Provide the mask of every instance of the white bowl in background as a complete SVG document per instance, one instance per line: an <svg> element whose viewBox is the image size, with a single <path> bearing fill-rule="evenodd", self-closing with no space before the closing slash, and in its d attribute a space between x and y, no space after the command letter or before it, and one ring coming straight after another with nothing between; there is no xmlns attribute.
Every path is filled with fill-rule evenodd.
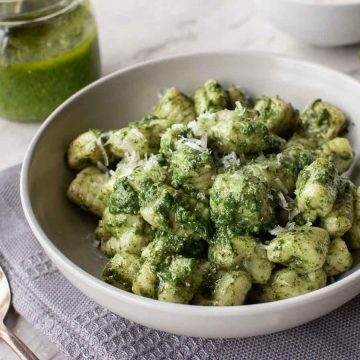
<svg viewBox="0 0 360 360"><path fill-rule="evenodd" d="M290 299L262 304L224 307L211 307L166 303L129 293L101 281L99 275L107 258L92 245L96 220L69 202L64 194L74 174L65 164L64 155L71 140L90 128L113 128L125 126L129 122L149 113L157 101L157 92L173 85L190 94L207 79L215 78L226 86L239 84L252 94L279 95L301 109L310 102L320 97L337 105L344 110L357 125L348 134L356 152L360 154L360 130L359 113L360 83L345 75L322 66L262 53L248 52L234 53L217 53L188 55L147 62L118 71L90 85L73 96L52 113L36 134L28 150L23 164L21 178L21 195L23 208L27 219L41 246L63 274L79 289L92 299L113 312L143 325L181 335L224 338L253 336L287 329L304 323L328 313L360 293L360 258L356 255L353 269L342 276L340 280L322 289ZM358 179L355 165L350 172L353 179Z"/></svg>
<svg viewBox="0 0 360 360"><path fill-rule="evenodd" d="M326 2L320 3L310 0L255 0L259 13L281 30L288 33L294 37L307 43L323 46L336 46L353 44L360 42L360 1L345 1L334 3Z"/></svg>

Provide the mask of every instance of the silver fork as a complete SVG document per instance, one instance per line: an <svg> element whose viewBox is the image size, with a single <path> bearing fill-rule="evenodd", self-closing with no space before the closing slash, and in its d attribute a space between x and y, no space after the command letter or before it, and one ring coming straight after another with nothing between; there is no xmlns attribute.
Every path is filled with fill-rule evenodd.
<svg viewBox="0 0 360 360"><path fill-rule="evenodd" d="M0 266L0 338L7 343L21 360L39 360L37 356L14 334L5 326L4 321L6 315L9 309L11 302L11 294L9 284L5 274Z"/></svg>

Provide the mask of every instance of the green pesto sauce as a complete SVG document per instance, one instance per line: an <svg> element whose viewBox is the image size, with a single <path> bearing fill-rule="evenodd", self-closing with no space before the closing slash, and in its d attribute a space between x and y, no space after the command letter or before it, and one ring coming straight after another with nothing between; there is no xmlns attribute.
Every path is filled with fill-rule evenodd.
<svg viewBox="0 0 360 360"><path fill-rule="evenodd" d="M24 121L30 121L43 120L59 105L67 98L86 85L100 77L100 62L96 26L88 6L82 5L69 12L52 19L45 23L9 28L6 37L6 45L0 52L0 116L11 120ZM0 49L2 44L0 39Z"/></svg>
<svg viewBox="0 0 360 360"><path fill-rule="evenodd" d="M139 214L139 201L137 192L132 189L126 178L121 178L116 181L114 186L114 190L109 199L109 209L110 213L115 214L123 213L132 214Z"/></svg>

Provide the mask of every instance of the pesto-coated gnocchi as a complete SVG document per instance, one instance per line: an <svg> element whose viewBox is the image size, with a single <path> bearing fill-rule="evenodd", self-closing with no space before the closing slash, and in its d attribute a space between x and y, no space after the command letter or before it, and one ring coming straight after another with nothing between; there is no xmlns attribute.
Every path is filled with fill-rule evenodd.
<svg viewBox="0 0 360 360"><path fill-rule="evenodd" d="M286 138L294 132L297 126L298 118L298 112L294 110L291 104L284 102L278 95L273 97L257 97L254 108L259 112L261 118L267 125L270 131L278 135L282 136Z"/></svg>
<svg viewBox="0 0 360 360"><path fill-rule="evenodd" d="M302 226L300 227L295 227L292 229L286 229L280 230L275 238L271 240L267 248L267 253L268 259L274 263L278 263L294 270L299 273L310 273L323 267L327 256L330 241L328 232L321 228L309 226Z"/></svg>
<svg viewBox="0 0 360 360"><path fill-rule="evenodd" d="M211 113L216 112L222 110L227 107L228 101L228 95L217 80L208 80L204 85L196 90L194 94L194 103L197 116L204 113Z"/></svg>
<svg viewBox="0 0 360 360"><path fill-rule="evenodd" d="M340 237L350 230L352 226L354 218L354 187L352 183L348 180L342 180L342 184L340 184L337 198L333 206L331 211L325 217L321 218L321 226L326 229L331 237Z"/></svg>
<svg viewBox="0 0 360 360"><path fill-rule="evenodd" d="M70 185L67 191L67 195L70 200L78 205L82 208L100 217L102 216L103 212L107 206L108 198L101 190L109 180L108 174L93 166L89 166L80 171Z"/></svg>
<svg viewBox="0 0 360 360"><path fill-rule="evenodd" d="M269 282L263 285L258 285L253 288L250 295L250 299L254 302L269 302L277 300L281 300L300 295L319 289L325 286L327 281L327 277L325 272L323 269L319 269L313 272L302 274L297 273L296 271L288 268L282 268L284 269L275 270L270 279Z"/></svg>
<svg viewBox="0 0 360 360"><path fill-rule="evenodd" d="M351 250L360 248L360 190L343 173L349 169L354 159L354 154L349 140L342 136L348 125L347 116L335 105L319 100L314 101L301 112L283 98L269 95L252 98L237 86L211 79L198 87L190 97L174 87L167 90L151 113L123 128L106 131L95 129L88 130L71 142L67 151L67 161L70 168L77 172L67 191L68 199L98 217L98 224L95 230L100 250L109 259L100 277L107 283L141 296L168 302L206 306L230 306L281 300L307 293L321 288L352 267L353 261Z"/></svg>
<svg viewBox="0 0 360 360"><path fill-rule="evenodd" d="M286 143L283 139L272 133L264 123L259 120L258 112L254 110L241 109L237 108L234 110L224 110L214 113L207 113L203 114L198 117L198 132L207 134L209 141L210 147L214 150L222 154L231 152L249 154L258 153L262 151L275 151L280 149Z"/></svg>
<svg viewBox="0 0 360 360"><path fill-rule="evenodd" d="M324 268L325 271L328 276L335 276L340 274L350 269L353 261L352 256L348 248L346 242L340 238L336 238L331 241Z"/></svg>
<svg viewBox="0 0 360 360"><path fill-rule="evenodd" d="M350 166L354 158L354 156L351 145L348 139L341 137L337 137L325 143L318 151L320 155L331 160L334 164L339 174L341 174L347 170Z"/></svg>
<svg viewBox="0 0 360 360"><path fill-rule="evenodd" d="M332 210L337 197L339 185L339 177L334 164L330 160L323 158L319 158L306 167L300 172L296 183L296 187L295 191L297 206L299 210L307 221L314 222L318 216L326 217Z"/></svg>
<svg viewBox="0 0 360 360"><path fill-rule="evenodd" d="M67 156L69 167L70 167L76 170L80 170L90 165L96 165L99 163L103 163L107 162L107 153L104 148L102 132L98 130L90 130L82 134L72 141L68 149Z"/></svg>
<svg viewBox="0 0 360 360"><path fill-rule="evenodd" d="M210 150L203 146L203 143L198 140L186 139L180 143L172 154L169 163L169 169L171 174L172 184L175 188L181 187L189 191L199 191L205 193L207 193L212 184L215 170Z"/></svg>
<svg viewBox="0 0 360 360"><path fill-rule="evenodd" d="M246 270L253 283L266 283L270 278L274 264L268 259L266 250L260 240L252 236L244 235L237 235L227 232L226 233L219 231L219 233L214 236L212 243L210 243L208 255L210 261L218 268L224 270L241 269Z"/></svg>
<svg viewBox="0 0 360 360"><path fill-rule="evenodd" d="M107 208L103 212L103 217L99 224L102 230L98 237L101 243L101 251L111 257L112 256L123 251L133 254L140 255L141 251L149 242L153 237L153 232L149 224L139 215L135 215L124 213L118 213L114 214Z"/></svg>

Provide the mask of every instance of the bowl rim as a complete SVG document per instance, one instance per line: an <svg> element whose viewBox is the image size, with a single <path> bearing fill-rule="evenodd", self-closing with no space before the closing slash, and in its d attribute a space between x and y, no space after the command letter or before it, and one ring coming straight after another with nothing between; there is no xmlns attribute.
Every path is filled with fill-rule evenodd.
<svg viewBox="0 0 360 360"><path fill-rule="evenodd" d="M323 65L290 57L262 51L207 51L205 52L193 52L172 56L161 57L131 65L113 72L88 85L73 95L52 112L36 132L27 149L21 169L20 182L20 193L23 210L28 223L33 233L43 249L56 264L61 273L65 269L66 274L70 274L92 288L97 288L105 295L112 297L117 297L123 302L162 312L182 314L189 316L208 316L212 317L223 316L227 317L244 314L248 315L265 313L283 308L295 308L301 303L314 302L337 293L360 277L360 269L356 270L344 278L315 291L287 299L266 303L231 306L205 306L170 303L144 297L117 288L88 273L68 258L55 246L42 229L33 211L30 199L28 184L29 171L34 153L38 142L57 115L76 99L81 96L111 79L128 72L154 64L159 64L170 61L203 57L217 57L227 56L250 57L259 57L264 59L290 63L325 72L352 84L360 90L360 82L341 72Z"/></svg>

